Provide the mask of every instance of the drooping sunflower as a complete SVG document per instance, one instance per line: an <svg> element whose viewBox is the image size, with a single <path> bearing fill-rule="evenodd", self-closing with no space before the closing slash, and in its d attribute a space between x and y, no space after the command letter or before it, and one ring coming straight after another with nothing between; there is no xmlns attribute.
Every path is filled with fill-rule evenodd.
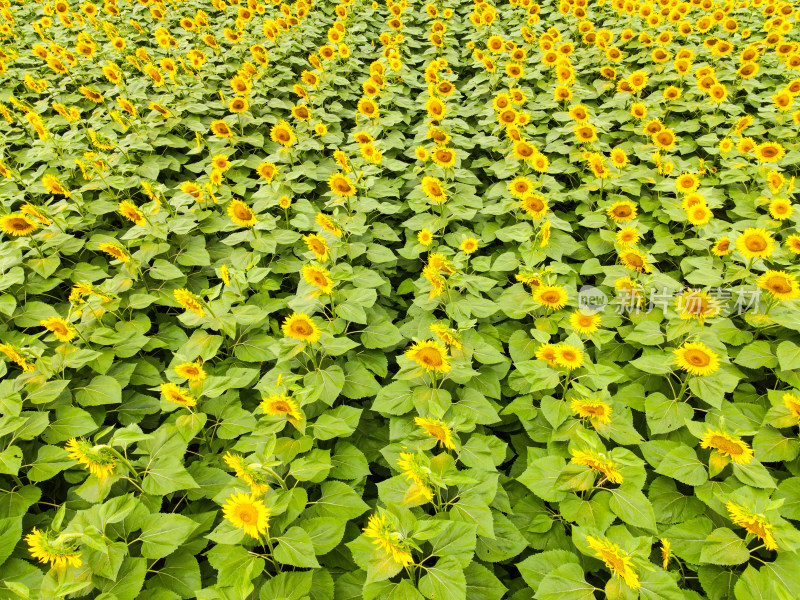
<svg viewBox="0 0 800 600"><path fill-rule="evenodd" d="M269 491L270 487L263 474L256 469L246 464L242 456L227 451L223 458L226 465L235 471L235 476L247 484L253 495L259 496Z"/></svg>
<svg viewBox="0 0 800 600"><path fill-rule="evenodd" d="M732 522L739 526L744 528L748 533L754 535L764 543L764 547L768 550L778 550L779 547L772 532L774 526L768 522L764 515L751 512L736 503L730 501L726 503L726 509Z"/></svg>
<svg viewBox="0 0 800 600"><path fill-rule="evenodd" d="M587 313L577 310L570 316L569 322L573 329L578 333L584 335L590 335L596 332L600 327L602 320L601 316L596 313Z"/></svg>
<svg viewBox="0 0 800 600"><path fill-rule="evenodd" d="M443 421L435 419L416 417L414 419L415 424L422 429L429 435L437 440L440 446L450 449L456 449L453 430Z"/></svg>
<svg viewBox="0 0 800 600"><path fill-rule="evenodd" d="M797 281L795 275L783 271L769 270L758 279L758 287L767 291L774 297L780 300L793 300L800 297L800 286Z"/></svg>
<svg viewBox="0 0 800 600"><path fill-rule="evenodd" d="M348 176L342 173L338 172L332 175L328 180L328 184L332 193L337 196L342 197L352 197L356 192L356 188Z"/></svg>
<svg viewBox="0 0 800 600"><path fill-rule="evenodd" d="M128 200L124 200L119 203L118 209L121 215L138 226L143 226L147 223L143 212L137 208L135 204Z"/></svg>
<svg viewBox="0 0 800 600"><path fill-rule="evenodd" d="M234 224L244 227L252 227L258 222L255 214L251 208L241 200L235 199L228 204L227 213Z"/></svg>
<svg viewBox="0 0 800 600"><path fill-rule="evenodd" d="M174 371L176 375L187 380L191 383L199 383L206 379L206 373L200 362L185 362L174 367Z"/></svg>
<svg viewBox="0 0 800 600"><path fill-rule="evenodd" d="M433 323L429 326L429 330L433 333L444 343L449 346L458 350L462 348L462 345L458 337L457 332L443 325L437 323Z"/></svg>
<svg viewBox="0 0 800 600"><path fill-rule="evenodd" d="M267 532L269 523L270 511L261 500L257 500L254 496L241 493L237 493L230 496L223 506L223 515L236 528L244 530L245 534L253 538L258 539Z"/></svg>
<svg viewBox="0 0 800 600"><path fill-rule="evenodd" d="M571 448L570 453L572 456L570 463L574 464L583 465L601 474L610 482L616 484L621 484L624 480L623 476L615 462L604 455L591 450L578 450Z"/></svg>
<svg viewBox="0 0 800 600"><path fill-rule="evenodd" d="M430 340L424 340L413 344L412 347L405 351L405 356L410 360L414 361L421 367L428 371L447 373L451 368L447 348L436 341Z"/></svg>
<svg viewBox="0 0 800 600"><path fill-rule="evenodd" d="M77 538L57 535L50 531L42 531L34 527L31 532L24 538L28 545L30 554L41 563L49 563L52 568L62 572L68 566L78 567L82 566L81 554L78 550Z"/></svg>
<svg viewBox="0 0 800 600"><path fill-rule="evenodd" d="M260 404L262 411L266 414L274 416L285 416L290 423L296 427L300 425L304 418L304 414L298 403L293 399L284 394L271 394L270 396L263 398Z"/></svg>
<svg viewBox="0 0 800 600"><path fill-rule="evenodd" d="M64 186L55 176L46 173L42 178L41 182L47 191L52 194L67 197L71 197L71 191Z"/></svg>
<svg viewBox="0 0 800 600"><path fill-rule="evenodd" d="M570 408L574 414L581 418L589 419L594 423L599 423L606 424L611 422L612 407L602 400L598 399L574 398L570 404Z"/></svg>
<svg viewBox="0 0 800 600"><path fill-rule="evenodd" d="M693 375L702 376L710 375L718 371L720 365L719 356L711 349L701 342L686 342L673 351L676 363L680 369Z"/></svg>
<svg viewBox="0 0 800 600"><path fill-rule="evenodd" d="M81 439L71 438L64 447L70 458L77 461L81 464L93 475L100 481L104 481L114 470L116 466L116 460L113 452L110 447L102 445L100 446L94 446L85 440Z"/></svg>
<svg viewBox="0 0 800 600"><path fill-rule="evenodd" d="M413 564L413 557L403 543L403 537L389 523L385 513L370 515L367 527L363 529L365 537L372 539L372 543L380 548L397 563L405 567Z"/></svg>
<svg viewBox="0 0 800 600"><path fill-rule="evenodd" d="M186 390L174 383L162 383L160 387L163 397L169 401L178 404L187 408L192 407L197 405L197 399L190 394Z"/></svg>
<svg viewBox="0 0 800 600"><path fill-rule="evenodd" d="M203 306L197 296L185 289L174 289L173 294L174 298L184 309L189 310L198 316L202 318L205 314Z"/></svg>
<svg viewBox="0 0 800 600"><path fill-rule="evenodd" d="M318 341L320 337L320 330L314 322L308 315L301 313L294 313L285 319L282 325L283 336L310 343L314 343Z"/></svg>
<svg viewBox="0 0 800 600"><path fill-rule="evenodd" d="M540 306L544 306L551 309L556 310L563 308L566 304L569 297L567 292L563 287L555 285L543 285L536 288L533 292L533 298Z"/></svg>
<svg viewBox="0 0 800 600"><path fill-rule="evenodd" d="M736 241L736 246L740 253L747 259L760 258L768 258L772 255L775 245L775 241L772 235L764 229L758 228L746 228L739 236Z"/></svg>
<svg viewBox="0 0 800 600"><path fill-rule="evenodd" d="M636 590L641 587L638 575L633 567L633 562L631 556L625 552L616 544L605 538L595 538L587 535L586 539L588 546L594 551L596 556L604 561L606 567L612 571L615 577L621 578L629 589Z"/></svg>
<svg viewBox="0 0 800 600"><path fill-rule="evenodd" d="M39 228L39 223L20 212L8 214L0 217L0 228L5 234L17 237L27 235L35 231Z"/></svg>
<svg viewBox="0 0 800 600"><path fill-rule="evenodd" d="M60 341L65 342L69 342L76 337L77 333L73 327L66 320L61 317L55 316L40 321L40 324L53 334Z"/></svg>
<svg viewBox="0 0 800 600"><path fill-rule="evenodd" d="M738 464L748 464L753 458L753 451L751 447L739 437L730 435L724 432L708 429L704 434L700 442L701 448L713 450L720 455L728 458Z"/></svg>
<svg viewBox="0 0 800 600"><path fill-rule="evenodd" d="M124 263L130 262L130 257L122 247L111 242L100 243L98 247L99 250Z"/></svg>
<svg viewBox="0 0 800 600"><path fill-rule="evenodd" d="M325 231L337 238L342 236L342 231L340 227L327 215L323 213L318 213L315 219L315 223L319 226Z"/></svg>
<svg viewBox="0 0 800 600"><path fill-rule="evenodd" d="M302 269L302 277L307 283L319 289L321 293L330 294L334 285L334 281L330 276L328 270L321 266L305 265Z"/></svg>

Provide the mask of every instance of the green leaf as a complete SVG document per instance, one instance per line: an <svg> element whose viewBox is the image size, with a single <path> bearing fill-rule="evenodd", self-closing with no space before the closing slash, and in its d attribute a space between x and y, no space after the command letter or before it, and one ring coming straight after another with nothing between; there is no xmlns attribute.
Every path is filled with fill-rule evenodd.
<svg viewBox="0 0 800 600"><path fill-rule="evenodd" d="M418 586L420 592L427 598L431 600L465 600L467 586L464 571L455 558L451 557L446 557L437 562L434 566L424 569L425 574L420 579Z"/></svg>
<svg viewBox="0 0 800 600"><path fill-rule="evenodd" d="M544 576L534 596L538 600L589 600L595 598L594 592L595 588L586 582L583 569L577 564L571 562L557 567Z"/></svg>
<svg viewBox="0 0 800 600"><path fill-rule="evenodd" d="M293 526L279 537L273 539L277 542L274 553L275 559L282 563L298 567L304 567L319 568L320 566L316 559L314 546L310 535L302 528L298 526Z"/></svg>
<svg viewBox="0 0 800 600"><path fill-rule="evenodd" d="M75 388L75 393L76 401L83 406L94 406L110 404L118 404L122 402L122 392L120 384L115 378L104 375L100 375L96 377L84 387Z"/></svg>
<svg viewBox="0 0 800 600"><path fill-rule="evenodd" d="M714 530L711 534L707 536L703 544L700 557L702 562L711 564L722 565L737 565L749 560L750 554L744 541L731 530L727 528L719 528Z"/></svg>
<svg viewBox="0 0 800 600"><path fill-rule="evenodd" d="M609 508L625 523L648 530L654 533L656 532L656 521L652 505L645 495L639 490L629 486L624 485L616 489L609 490L611 497L609 503Z"/></svg>
<svg viewBox="0 0 800 600"><path fill-rule="evenodd" d="M149 515L141 523L142 530L138 538L142 541L141 555L150 559L164 558L176 550L198 526L194 520L178 514L165 514L158 513Z"/></svg>

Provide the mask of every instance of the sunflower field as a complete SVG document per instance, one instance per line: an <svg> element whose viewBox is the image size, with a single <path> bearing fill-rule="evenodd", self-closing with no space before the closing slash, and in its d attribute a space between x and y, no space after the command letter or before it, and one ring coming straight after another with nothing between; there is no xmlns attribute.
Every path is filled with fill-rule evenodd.
<svg viewBox="0 0 800 600"><path fill-rule="evenodd" d="M800 292L795 178L800 162L800 7L786 0L474 0L395 1L343 0L0 0L0 599L75 598L106 600L502 600L792 600L800 597Z"/></svg>

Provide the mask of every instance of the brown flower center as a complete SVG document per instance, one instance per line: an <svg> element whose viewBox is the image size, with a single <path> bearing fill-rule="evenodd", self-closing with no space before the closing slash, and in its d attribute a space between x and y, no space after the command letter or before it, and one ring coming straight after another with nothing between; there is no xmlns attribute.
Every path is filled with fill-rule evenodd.
<svg viewBox="0 0 800 600"><path fill-rule="evenodd" d="M684 358L687 362L696 367L704 367L709 365L711 361L710 356L701 350L697 349L689 349L684 354Z"/></svg>
<svg viewBox="0 0 800 600"><path fill-rule="evenodd" d="M423 364L433 367L438 367L442 365L443 361L441 353L435 348L426 347L417 351L416 358Z"/></svg>
<svg viewBox="0 0 800 600"><path fill-rule="evenodd" d="M740 445L722 436L715 435L709 440L709 444L715 447L719 450L728 454L737 456L742 454L744 451Z"/></svg>

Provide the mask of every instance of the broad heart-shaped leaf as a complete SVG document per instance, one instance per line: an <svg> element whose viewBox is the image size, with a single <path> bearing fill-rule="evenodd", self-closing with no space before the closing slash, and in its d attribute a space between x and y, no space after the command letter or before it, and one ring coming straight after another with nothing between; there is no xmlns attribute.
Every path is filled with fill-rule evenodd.
<svg viewBox="0 0 800 600"><path fill-rule="evenodd" d="M141 555L147 558L155 559L166 557L178 548L198 525L194 520L179 514L169 514L156 513L147 516L141 523L142 530L138 538L142 541Z"/></svg>
<svg viewBox="0 0 800 600"><path fill-rule="evenodd" d="M279 537L275 538L277 545L274 552L274 556L276 560L282 563L298 567L315 568L319 568L320 566L315 556L314 546L310 534L298 526L293 526Z"/></svg>
<svg viewBox="0 0 800 600"><path fill-rule="evenodd" d="M688 485L696 486L701 485L708 480L708 473L704 464L699 460L695 451L688 446L682 445L667 453L659 464L656 470L658 473L675 479Z"/></svg>
<svg viewBox="0 0 800 600"><path fill-rule="evenodd" d="M800 347L788 340L784 340L777 346L777 356L779 364L781 370L792 370L800 368Z"/></svg>
<svg viewBox="0 0 800 600"><path fill-rule="evenodd" d="M674 580L667 572L660 568L656 567L655 568L641 569L639 581L641 586L638 590L640 600L685 600L686 597Z"/></svg>
<svg viewBox="0 0 800 600"><path fill-rule="evenodd" d="M13 551L18 542L22 536L22 520L19 518L4 518L0 520L0 567L3 564Z"/></svg>
<svg viewBox="0 0 800 600"><path fill-rule="evenodd" d="M464 571L456 559L452 557L447 557L440 560L434 565L425 569L425 574L420 578L418 586L420 592L427 598L431 600L467 600L466 592L467 587Z"/></svg>
<svg viewBox="0 0 800 600"><path fill-rule="evenodd" d="M482 560L488 562L498 562L512 558L518 554L527 546L527 542L514 525L507 517L495 509L492 509L494 528L494 538L488 538L484 536L479 536L475 554Z"/></svg>
<svg viewBox="0 0 800 600"><path fill-rule="evenodd" d="M317 517L302 522L301 526L309 535L314 548L314 552L319 555L328 553L336 547L342 539L347 521L342 519L337 519L330 517Z"/></svg>
<svg viewBox="0 0 800 600"><path fill-rule="evenodd" d="M711 534L706 537L702 547L700 558L702 562L710 564L723 565L737 565L749 560L750 554L744 540L731 530L723 527L714 530Z"/></svg>
<svg viewBox="0 0 800 600"><path fill-rule="evenodd" d="M750 564L744 571L739 578L734 587L734 591L736 600L764 600L779 599L768 571L761 572Z"/></svg>
<svg viewBox="0 0 800 600"><path fill-rule="evenodd" d="M385 581L371 583L364 586L360 594L364 600L371 600L375 599L388 600L424 600L424 596L420 593L408 579L401 579L397 582Z"/></svg>
<svg viewBox="0 0 800 600"><path fill-rule="evenodd" d="M534 596L538 600L590 600L595 598L595 587L586 582L584 572L580 565L571 562L559 566L547 573L542 579Z"/></svg>
<svg viewBox="0 0 800 600"><path fill-rule="evenodd" d="M609 503L610 509L624 522L634 526L643 528L654 533L656 532L656 521L652 505L648 499L640 490L623 484L620 488L608 490L611 495Z"/></svg>
<svg viewBox="0 0 800 600"><path fill-rule="evenodd" d="M75 397L78 403L84 406L91 406L121 403L122 399L121 395L122 391L119 382L113 377L102 375L97 376L84 386L76 388Z"/></svg>
<svg viewBox="0 0 800 600"><path fill-rule="evenodd" d="M464 571L467 586L466 591L466 597L470 600L500 600L505 594L508 589L493 572L486 567L478 563L473 561Z"/></svg>
<svg viewBox="0 0 800 600"><path fill-rule="evenodd" d="M370 508L352 488L344 483L337 481L327 481L321 484L321 497L314 503L317 513L321 516L329 516L338 519L352 519L359 516Z"/></svg>
<svg viewBox="0 0 800 600"><path fill-rule="evenodd" d="M456 560L462 568L466 568L472 560L476 543L476 526L472 524L448 520L442 533L430 540L432 547L431 554L440 557L450 557Z"/></svg>
<svg viewBox="0 0 800 600"><path fill-rule="evenodd" d="M538 588L545 576L559 566L571 563L580 566L579 558L573 553L561 550L553 550L535 554L518 563L517 567L525 582L536 592Z"/></svg>
<svg viewBox="0 0 800 600"><path fill-rule="evenodd" d="M648 395L645 401L646 405L646 409L647 423L651 433L656 434L668 433L684 426L686 419L691 419L694 411L687 403L668 398L660 393L654 393Z"/></svg>
<svg viewBox="0 0 800 600"><path fill-rule="evenodd" d="M179 490L192 489L199 487L183 466L183 464L176 456L170 456L159 459L147 467L142 485L143 490L147 493L159 496L168 494Z"/></svg>

